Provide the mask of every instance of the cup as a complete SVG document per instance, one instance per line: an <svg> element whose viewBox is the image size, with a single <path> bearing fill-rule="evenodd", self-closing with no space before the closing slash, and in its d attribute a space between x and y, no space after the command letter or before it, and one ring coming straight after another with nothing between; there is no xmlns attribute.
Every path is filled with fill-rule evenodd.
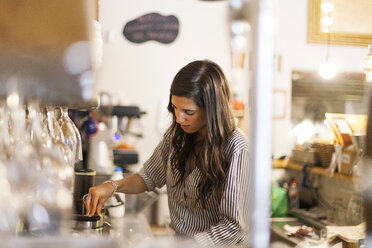
<svg viewBox="0 0 372 248"><path fill-rule="evenodd" d="M327 228L322 228L319 233L319 239L325 241L327 241Z"/></svg>

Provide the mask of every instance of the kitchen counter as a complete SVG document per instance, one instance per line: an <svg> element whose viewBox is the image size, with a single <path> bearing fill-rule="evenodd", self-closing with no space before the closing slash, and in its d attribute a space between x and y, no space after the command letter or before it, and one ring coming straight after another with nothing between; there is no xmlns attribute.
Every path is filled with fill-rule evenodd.
<svg viewBox="0 0 372 248"><path fill-rule="evenodd" d="M174 230L169 227L163 226L154 225L150 225L151 230L154 236L160 236L169 235L173 235L175 234Z"/></svg>
<svg viewBox="0 0 372 248"><path fill-rule="evenodd" d="M271 218L271 222L270 226L271 230L271 242L283 242L288 245L290 246L294 246L298 244L302 241L300 238L294 237L289 237L284 229L284 225L288 224L293 225L299 226L302 225L297 218L289 217L279 217L277 218Z"/></svg>
<svg viewBox="0 0 372 248"><path fill-rule="evenodd" d="M295 217L286 217L282 218L271 218L271 222L270 226L271 230L271 242L279 242L285 244L289 247L293 247L297 245L306 240L313 240L317 243L317 239L314 239L306 237L301 237L289 236L286 230L285 225L289 225L286 227L299 227L305 225L309 227L313 225L309 224L310 222L319 223L321 222L314 220L308 220L308 218L304 217L299 218ZM354 248L358 247L358 241L349 239L345 237L340 233L340 235L335 235L335 229L344 229L344 234L346 229L353 233L360 232L363 228L363 223L357 226L343 227L342 226L338 227L330 226L327 231L333 230L328 235L328 240L330 245L334 245L338 243L342 242L342 247L349 248ZM314 232L318 233L320 228L324 228L327 226L320 226L316 227ZM361 236L356 234L350 236ZM349 231L346 232L349 234Z"/></svg>

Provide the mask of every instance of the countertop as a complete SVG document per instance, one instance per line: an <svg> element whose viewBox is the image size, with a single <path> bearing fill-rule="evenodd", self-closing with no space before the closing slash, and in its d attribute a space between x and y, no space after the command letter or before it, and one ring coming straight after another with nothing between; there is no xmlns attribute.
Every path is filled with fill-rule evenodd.
<svg viewBox="0 0 372 248"><path fill-rule="evenodd" d="M303 225L312 226L308 224L311 223L303 220L305 219L300 219L296 217L286 217L282 218L271 218L271 222L270 226L271 230L271 242L278 241L284 242L289 245L293 245L293 247L306 240L311 240L311 238L306 237L302 238L291 236L289 236L287 231L285 230L284 226L287 225L294 227L299 227ZM358 241L351 241L338 235L333 236L335 233L328 235L328 240L330 245L333 245L342 242L343 247L351 248L358 247ZM343 227L335 227L338 228L350 228L350 230L358 229L363 228L363 224L357 226ZM330 226L327 230L333 230L335 226ZM319 231L319 225L317 230L316 228L315 231L317 234Z"/></svg>
<svg viewBox="0 0 372 248"><path fill-rule="evenodd" d="M158 236L169 235L173 235L175 234L174 230L169 227L165 226L154 225L150 225L151 230L153 234L153 235Z"/></svg>

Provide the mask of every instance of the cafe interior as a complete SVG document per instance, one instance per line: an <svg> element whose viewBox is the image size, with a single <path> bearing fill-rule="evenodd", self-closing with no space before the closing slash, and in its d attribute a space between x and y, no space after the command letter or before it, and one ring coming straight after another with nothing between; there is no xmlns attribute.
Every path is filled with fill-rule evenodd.
<svg viewBox="0 0 372 248"><path fill-rule="evenodd" d="M173 119L168 111L169 89L176 72L191 61L208 59L217 63L223 70L229 82L232 94L231 105L237 127L247 136L249 143L249 165L252 169L253 190L247 203L251 209L245 242L232 247L372 247L372 124L369 120L372 108L372 2L365 0L139 0L72 0L56 1L0 0L0 247L176 247L201 247L192 240L176 239L169 211L166 186L135 195L115 192L104 205L102 216L86 217L84 208L89 188L109 180L119 180L136 173L151 155Z"/></svg>

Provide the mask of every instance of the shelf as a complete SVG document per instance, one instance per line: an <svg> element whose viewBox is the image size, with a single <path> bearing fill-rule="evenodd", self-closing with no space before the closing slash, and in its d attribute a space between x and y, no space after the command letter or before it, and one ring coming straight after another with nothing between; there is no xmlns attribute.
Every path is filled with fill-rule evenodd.
<svg viewBox="0 0 372 248"><path fill-rule="evenodd" d="M233 116L237 118L243 118L244 116L244 109L242 110L235 110L234 108L233 112Z"/></svg>
<svg viewBox="0 0 372 248"><path fill-rule="evenodd" d="M272 164L274 169L275 168L284 168L302 171L303 167L304 166L300 163L286 160L273 160ZM325 168L313 166L308 166L307 169L309 173L315 174L328 177L331 177L331 172L325 169ZM335 178L348 181L353 181L351 182L357 181L357 178L338 173L335 172L331 178Z"/></svg>

